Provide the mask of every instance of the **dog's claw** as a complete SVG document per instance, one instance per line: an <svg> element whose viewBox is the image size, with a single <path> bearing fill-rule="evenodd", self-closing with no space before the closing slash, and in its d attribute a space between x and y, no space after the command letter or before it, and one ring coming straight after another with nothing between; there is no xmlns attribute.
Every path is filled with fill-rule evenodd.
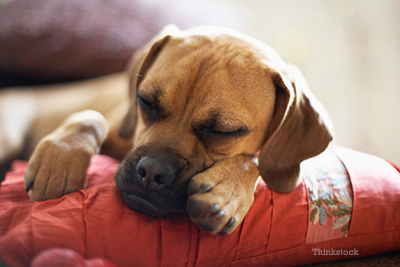
<svg viewBox="0 0 400 267"><path fill-rule="evenodd" d="M228 229L232 227L235 222L236 221L232 218L231 218L228 223L226 227Z"/></svg>
<svg viewBox="0 0 400 267"><path fill-rule="evenodd" d="M198 191L201 193L207 192L212 188L208 185L203 185L203 187L202 185Z"/></svg>
<svg viewBox="0 0 400 267"><path fill-rule="evenodd" d="M205 222L205 223L200 222L196 224L199 225L197 226L204 230L209 232L213 232L214 228L214 226L209 224Z"/></svg>
<svg viewBox="0 0 400 267"><path fill-rule="evenodd" d="M227 235L230 228L234 225L235 221L232 217L225 226L218 234L225 235Z"/></svg>
<svg viewBox="0 0 400 267"><path fill-rule="evenodd" d="M225 216L225 211L221 210L223 211L219 211L217 214L217 216L221 217Z"/></svg>
<svg viewBox="0 0 400 267"><path fill-rule="evenodd" d="M215 204L215 205L211 207L211 211L212 213L216 213L220 208L220 205L219 204Z"/></svg>
<svg viewBox="0 0 400 267"><path fill-rule="evenodd" d="M34 184L34 181L31 180L27 182L26 187L26 193L28 193L32 188Z"/></svg>

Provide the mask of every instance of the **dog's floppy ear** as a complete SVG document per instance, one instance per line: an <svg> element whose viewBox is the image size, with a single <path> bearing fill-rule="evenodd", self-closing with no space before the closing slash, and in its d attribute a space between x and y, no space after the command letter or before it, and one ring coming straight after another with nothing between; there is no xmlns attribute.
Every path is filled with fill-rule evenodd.
<svg viewBox="0 0 400 267"><path fill-rule="evenodd" d="M168 41L173 35L177 35L180 31L175 25L168 25L155 37L146 45L136 52L131 59L126 70L129 80L129 90L132 104L122 122L118 132L121 138L128 139L132 137L134 133L136 125L136 97L137 89L145 76L148 70L154 62L162 49Z"/></svg>
<svg viewBox="0 0 400 267"><path fill-rule="evenodd" d="M271 189L280 192L290 192L295 189L300 182L299 176L300 172L300 164L303 160L317 155L325 150L332 138L330 120L321 104L317 101L308 89L307 85L302 75L296 67L287 65L284 69L278 72L273 72L272 76L276 89L276 97L274 114L267 133L266 140L260 151L259 160L259 169L261 175Z"/></svg>

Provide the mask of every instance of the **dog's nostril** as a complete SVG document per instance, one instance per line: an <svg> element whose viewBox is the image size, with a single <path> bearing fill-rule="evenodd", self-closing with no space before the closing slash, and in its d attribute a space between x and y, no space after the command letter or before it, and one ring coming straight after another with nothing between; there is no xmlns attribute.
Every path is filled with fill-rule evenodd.
<svg viewBox="0 0 400 267"><path fill-rule="evenodd" d="M154 178L154 182L156 182L158 184L162 184L162 177L160 175L156 175Z"/></svg>
<svg viewBox="0 0 400 267"><path fill-rule="evenodd" d="M146 172L144 168L138 168L137 171L138 175L143 178L145 178L146 174Z"/></svg>

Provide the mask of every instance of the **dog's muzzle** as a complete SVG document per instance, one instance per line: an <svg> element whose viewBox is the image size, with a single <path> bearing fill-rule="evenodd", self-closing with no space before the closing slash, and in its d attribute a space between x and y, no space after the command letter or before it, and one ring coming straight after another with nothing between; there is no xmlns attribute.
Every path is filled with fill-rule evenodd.
<svg viewBox="0 0 400 267"><path fill-rule="evenodd" d="M187 199L187 182L178 184L181 167L180 161L169 155L168 156L158 155L146 155L142 156L131 154L122 162L116 174L116 181L117 185L120 189L123 198L130 208L141 213L154 217L166 217L185 212Z"/></svg>

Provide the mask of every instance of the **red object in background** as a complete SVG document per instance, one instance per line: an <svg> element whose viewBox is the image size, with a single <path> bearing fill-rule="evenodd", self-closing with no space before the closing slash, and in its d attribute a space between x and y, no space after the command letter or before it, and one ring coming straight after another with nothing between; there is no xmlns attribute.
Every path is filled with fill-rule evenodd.
<svg viewBox="0 0 400 267"><path fill-rule="evenodd" d="M88 260L87 259L85 267L118 267L115 264L108 260L101 258L92 258Z"/></svg>
<svg viewBox="0 0 400 267"><path fill-rule="evenodd" d="M99 258L94 258L86 260L83 256L73 250L66 248L54 248L43 251L35 257L31 263L31 267L42 267L46 266L57 267L116 267L116 265L109 261L105 259Z"/></svg>
<svg viewBox="0 0 400 267"><path fill-rule="evenodd" d="M52 248L54 249L49 249L42 252L35 257L31 263L31 267L41 267L45 266L62 267L73 267L71 266L80 267L86 267L86 262L85 258L78 253L70 249L64 248Z"/></svg>

